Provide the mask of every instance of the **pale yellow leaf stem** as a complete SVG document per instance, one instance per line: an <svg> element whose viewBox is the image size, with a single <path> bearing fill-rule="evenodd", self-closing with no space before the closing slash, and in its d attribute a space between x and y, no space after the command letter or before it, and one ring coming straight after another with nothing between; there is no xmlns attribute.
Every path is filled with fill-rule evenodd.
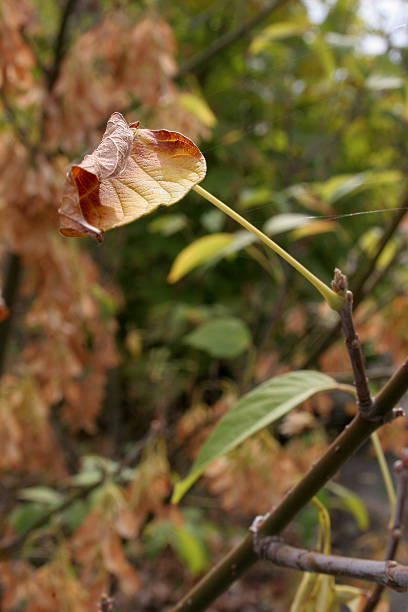
<svg viewBox="0 0 408 612"><path fill-rule="evenodd" d="M318 290L332 309L339 310L344 304L344 299L341 295L337 294L281 247L256 227L239 214L199 185L192 187L195 191L237 222L246 229L251 232L260 240L291 265Z"/></svg>

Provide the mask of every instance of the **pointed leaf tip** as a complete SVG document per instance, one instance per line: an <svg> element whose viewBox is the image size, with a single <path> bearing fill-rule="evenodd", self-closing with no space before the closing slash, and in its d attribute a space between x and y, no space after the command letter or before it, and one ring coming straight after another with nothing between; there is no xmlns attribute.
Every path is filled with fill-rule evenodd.
<svg viewBox="0 0 408 612"><path fill-rule="evenodd" d="M60 232L66 236L79 236L90 235L101 241L104 231L130 222L153 211L160 205L168 206L183 198L193 186L202 181L206 173L206 163L204 157L198 148L191 140L179 133L166 130L151 130L139 128L139 121L128 125L121 113L115 112L110 118L101 142L94 152L84 157L80 164L72 166L67 175L60 210Z"/></svg>

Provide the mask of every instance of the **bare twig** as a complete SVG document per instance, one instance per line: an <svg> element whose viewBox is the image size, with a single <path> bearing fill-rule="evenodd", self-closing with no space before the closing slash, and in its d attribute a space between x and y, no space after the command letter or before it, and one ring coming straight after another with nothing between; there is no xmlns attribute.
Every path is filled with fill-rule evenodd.
<svg viewBox="0 0 408 612"><path fill-rule="evenodd" d="M0 323L0 377L4 372L8 346L12 324L15 313L15 305L18 294L22 269L20 256L10 252L6 263L5 280L3 290L3 297L5 304L9 311L9 316Z"/></svg>
<svg viewBox="0 0 408 612"><path fill-rule="evenodd" d="M365 367L364 358L362 353L360 340L355 330L352 313L353 295L347 288L347 277L340 272L336 267L334 279L332 283L333 290L339 293L345 293L345 305L338 311L340 318L353 371L358 401L358 407L361 414L367 419L372 408L372 399L369 390Z"/></svg>
<svg viewBox="0 0 408 612"><path fill-rule="evenodd" d="M62 13L59 30L55 41L54 50L54 57L52 65L48 72L48 79L47 86L49 91L51 91L59 76L62 62L66 49L66 42L69 20L74 11L77 4L78 0L67 0L65 7Z"/></svg>
<svg viewBox="0 0 408 612"><path fill-rule="evenodd" d="M403 520L403 516L408 490L408 449L404 449L402 453L401 459L394 464L394 469L397 475L397 497L394 516L392 524L390 528L385 557L386 562L392 560L395 556L402 536ZM370 595L364 607L361 612L373 612L380 600L385 585L379 583Z"/></svg>
<svg viewBox="0 0 408 612"><path fill-rule="evenodd" d="M199 66L203 65L209 60L231 44L235 42L244 36L252 29L258 25L275 10L288 3L291 0L278 0L267 4L251 19L244 23L236 29L229 32L219 38L201 52L195 55L180 66L177 77L180 77L189 72L196 70Z"/></svg>
<svg viewBox="0 0 408 612"><path fill-rule="evenodd" d="M255 547L255 552L261 558L272 562L279 566L296 569L305 572L310 572L361 579L376 583L383 588L388 587L397 591L403 592L408 589L408 567L392 561L378 561L325 554L290 546L278 538L268 537L260 540Z"/></svg>

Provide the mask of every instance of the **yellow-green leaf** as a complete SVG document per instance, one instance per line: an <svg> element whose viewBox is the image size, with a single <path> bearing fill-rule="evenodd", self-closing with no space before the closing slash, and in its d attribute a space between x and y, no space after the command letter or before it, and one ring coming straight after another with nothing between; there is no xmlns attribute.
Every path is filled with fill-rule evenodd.
<svg viewBox="0 0 408 612"><path fill-rule="evenodd" d="M307 21L294 22L284 22L272 24L263 29L261 33L254 38L249 48L250 54L256 54L262 51L270 42L304 34L310 27L310 23Z"/></svg>
<svg viewBox="0 0 408 612"><path fill-rule="evenodd" d="M310 222L303 226L293 231L291 235L294 240L300 239L304 237L311 236L323 233L331 232L336 229L336 225L334 221L330 220L316 220Z"/></svg>
<svg viewBox="0 0 408 612"><path fill-rule="evenodd" d="M187 92L183 92L177 97L181 105L182 106L206 125L209 127L213 127L216 123L217 119L205 100L201 97L195 94Z"/></svg>
<svg viewBox="0 0 408 612"><path fill-rule="evenodd" d="M202 237L193 242L183 249L177 256L173 263L168 276L168 281L172 283L176 282L196 267L210 259L219 253L224 248L234 240L234 234L228 233L217 233Z"/></svg>

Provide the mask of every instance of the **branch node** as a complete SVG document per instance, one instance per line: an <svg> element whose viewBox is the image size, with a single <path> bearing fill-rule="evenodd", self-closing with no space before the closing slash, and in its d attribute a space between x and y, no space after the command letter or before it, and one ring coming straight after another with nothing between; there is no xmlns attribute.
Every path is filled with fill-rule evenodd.
<svg viewBox="0 0 408 612"><path fill-rule="evenodd" d="M264 556L264 544L263 546L264 540L259 540L259 531L262 525L265 521L270 515L272 513L268 512L265 514L256 516L253 521L248 530L253 534L253 549L255 553L259 556L263 558Z"/></svg>
<svg viewBox="0 0 408 612"><path fill-rule="evenodd" d="M347 292L348 288L348 281L347 276L343 274L339 268L335 268L334 274L334 278L331 284L333 290L337 293L343 293ZM346 293L346 299L349 299L348 295Z"/></svg>

